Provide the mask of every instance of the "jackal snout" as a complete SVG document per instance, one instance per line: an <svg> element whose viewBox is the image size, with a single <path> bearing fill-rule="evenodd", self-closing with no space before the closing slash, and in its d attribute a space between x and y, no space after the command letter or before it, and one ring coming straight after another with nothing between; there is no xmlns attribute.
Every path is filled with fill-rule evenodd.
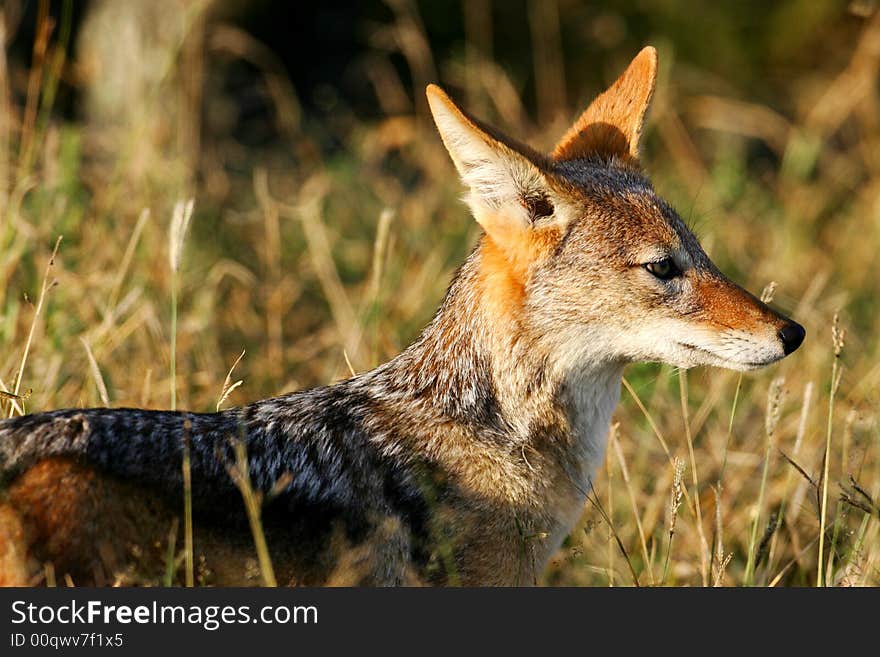
<svg viewBox="0 0 880 657"><path fill-rule="evenodd" d="M716 292L712 294L710 307L717 312L731 312L743 329L749 331L768 334L770 340L778 340L782 351L781 357L792 353L802 344L806 331L800 324L770 307L761 300L756 298L750 293L724 278L721 287L725 288L725 292ZM720 321L722 328L731 328L725 326Z"/></svg>
<svg viewBox="0 0 880 657"><path fill-rule="evenodd" d="M683 357L692 364L709 364L740 370L755 369L772 363L795 351L804 340L805 330L800 324L778 312L716 271L707 276L698 274L690 292L695 312L689 313L686 323L678 327L675 341L687 352Z"/></svg>

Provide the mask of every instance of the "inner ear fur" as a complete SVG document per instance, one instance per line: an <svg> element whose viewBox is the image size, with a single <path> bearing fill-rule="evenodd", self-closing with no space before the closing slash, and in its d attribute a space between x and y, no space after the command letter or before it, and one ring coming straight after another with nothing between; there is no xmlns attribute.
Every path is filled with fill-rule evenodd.
<svg viewBox="0 0 880 657"><path fill-rule="evenodd" d="M569 129L553 150L551 157L557 161L563 161L593 157L618 158L622 160L637 163L639 151L639 140L644 122L656 85L658 63L657 50L649 45L639 52L621 76L604 92L597 97Z"/></svg>
<svg viewBox="0 0 880 657"><path fill-rule="evenodd" d="M484 267L499 273L492 278L497 281L503 269L505 280L522 282L531 263L550 254L562 230L560 215L556 216L554 200L559 190L551 169L552 164L549 159L526 146L511 139L463 111L437 85L429 85L426 93L435 122L444 144L469 192L465 198L476 220L485 232ZM507 263L500 269L491 267L493 263Z"/></svg>
<svg viewBox="0 0 880 657"><path fill-rule="evenodd" d="M530 148L504 135L499 131L481 122L458 107L443 90L435 85L429 85L426 92L431 110L440 135L464 183L470 189L466 199L476 218L487 231L496 230L507 222L510 228L527 228L542 218L554 214L547 177L549 160Z"/></svg>

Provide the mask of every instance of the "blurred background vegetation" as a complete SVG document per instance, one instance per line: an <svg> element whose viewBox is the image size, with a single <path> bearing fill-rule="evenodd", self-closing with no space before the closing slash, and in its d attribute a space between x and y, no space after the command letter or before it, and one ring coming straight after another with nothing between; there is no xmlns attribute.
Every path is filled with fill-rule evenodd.
<svg viewBox="0 0 880 657"><path fill-rule="evenodd" d="M479 230L459 200L462 190L429 120L422 89L437 80L477 116L546 151L581 109L616 76L645 43L660 49L661 76L645 137L643 162L656 187L695 228L708 252L725 273L757 293L774 280L776 305L807 326L807 342L791 359L750 376L702 368L683 375L659 364L630 367L604 469L595 481L596 499L544 577L549 584L794 584L880 583L880 258L880 15L873 0L690 3L673 0L595 0L287 2L280 0L4 0L0 13L0 387L21 397L4 400L6 414L82 405L168 407L171 387L169 226L175 202L194 197L196 209L181 262L176 380L180 408L215 409L226 373L243 350L229 404L330 382L388 359L412 340L434 311L455 268L472 246ZM831 341L836 313L845 343ZM64 239L47 270L58 235ZM687 464L678 483L675 462Z"/></svg>

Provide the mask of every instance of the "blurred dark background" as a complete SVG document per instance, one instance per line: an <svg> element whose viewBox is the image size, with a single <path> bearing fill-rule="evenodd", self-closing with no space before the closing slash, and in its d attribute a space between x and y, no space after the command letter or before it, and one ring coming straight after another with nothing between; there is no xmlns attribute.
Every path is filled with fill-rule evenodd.
<svg viewBox="0 0 880 657"><path fill-rule="evenodd" d="M812 67L823 68L846 61L846 47L857 37L864 15L872 11L875 3L838 0L796 0L773 2L746 0L698 4L658 0L616 1L542 0L465 0L458 2L387 0L292 2L285 0L218 0L214 2L162 1L163 11L185 12L195 6L206 9L209 21L232 24L266 47L283 69L307 112L321 115L341 101L364 119L384 113L365 68L381 57L397 70L408 95L413 96L414 75L408 71L405 52L410 46L392 28L397 15L416 22L429 40L433 61L441 63L438 78L444 78L443 62L464 61L474 54L492 60L510 75L529 111L549 102L581 102L626 62L628 55L648 43L674 44L675 66L702 71L717 91L748 91L749 96L787 111L785 91L798 81L794 73ZM41 4L38 0L6 0L8 19L6 29L11 70L26 72L32 61ZM54 32L67 32L67 47L72 56L83 20L98 3L94 0L52 0L45 4L55 23ZM535 52L545 52L565 88L547 87L556 97L539 99ZM62 80L55 109L69 116L77 109L77 85L69 75ZM241 84L247 70L231 72L229 85ZM144 4L142 0L132 0L121 4ZM13 88L24 93L20 83Z"/></svg>

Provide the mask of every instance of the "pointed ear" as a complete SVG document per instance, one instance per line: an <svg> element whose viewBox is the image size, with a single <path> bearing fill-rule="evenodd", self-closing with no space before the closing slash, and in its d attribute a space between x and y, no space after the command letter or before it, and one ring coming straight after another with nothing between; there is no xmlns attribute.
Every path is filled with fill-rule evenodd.
<svg viewBox="0 0 880 657"><path fill-rule="evenodd" d="M650 46L641 50L625 71L610 88L597 97L572 126L556 146L552 154L553 159L560 161L583 158L595 155L608 157L616 156L629 160L638 160L639 138L647 111L656 85L658 62L656 49Z"/></svg>
<svg viewBox="0 0 880 657"><path fill-rule="evenodd" d="M530 149L511 140L466 114L456 106L442 89L432 83L426 90L428 102L440 135L463 181L469 190L466 200L478 221L490 236L502 238L497 232L527 228L538 219L553 214L553 207L549 198L547 182L541 164L544 158Z"/></svg>

